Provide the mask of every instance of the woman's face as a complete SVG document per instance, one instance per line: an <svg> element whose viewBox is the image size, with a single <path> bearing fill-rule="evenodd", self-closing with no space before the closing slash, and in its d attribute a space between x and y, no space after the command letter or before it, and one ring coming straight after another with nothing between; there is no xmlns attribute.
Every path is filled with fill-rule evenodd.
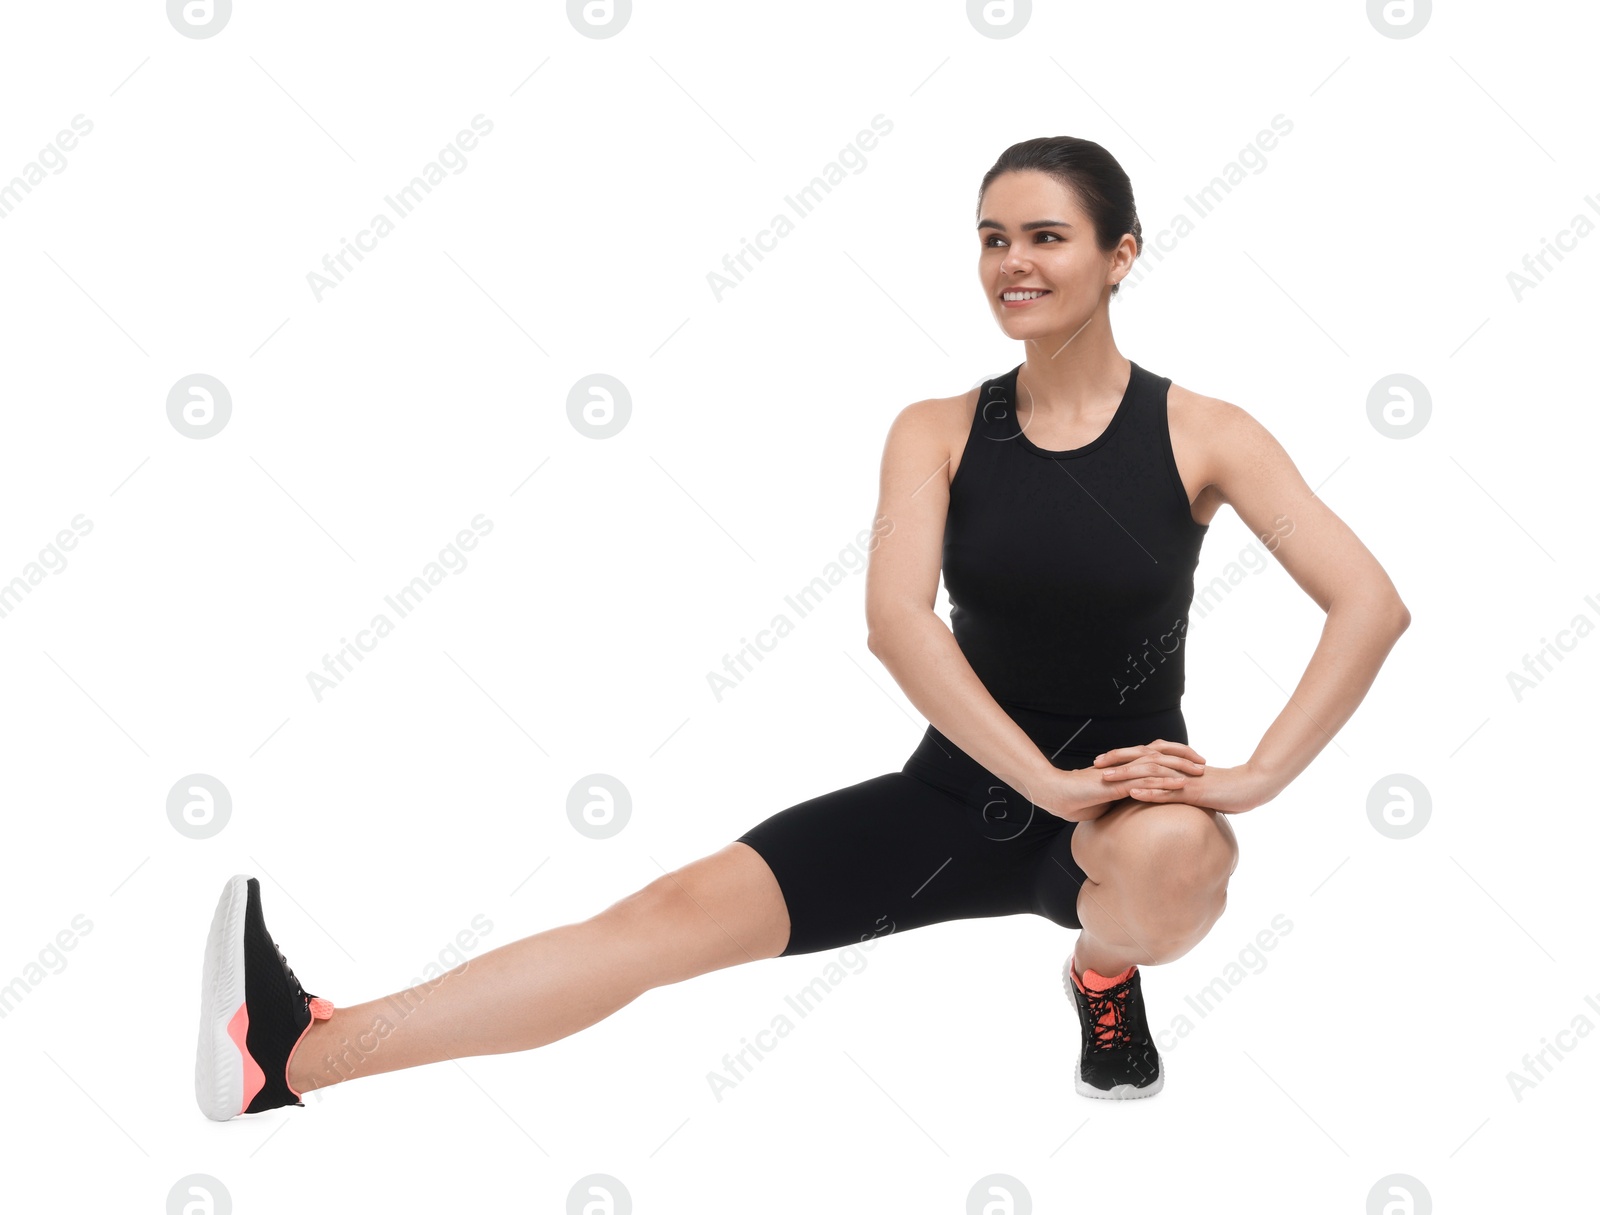
<svg viewBox="0 0 1600 1215"><path fill-rule="evenodd" d="M1042 171L1006 171L992 181L983 196L978 225L980 248L979 277L998 323L1007 336L1019 340L1058 337L1065 343L1091 318L1114 279L1121 276L1122 245L1103 253L1097 246L1092 223L1069 188ZM1131 261L1132 235L1123 237Z"/></svg>

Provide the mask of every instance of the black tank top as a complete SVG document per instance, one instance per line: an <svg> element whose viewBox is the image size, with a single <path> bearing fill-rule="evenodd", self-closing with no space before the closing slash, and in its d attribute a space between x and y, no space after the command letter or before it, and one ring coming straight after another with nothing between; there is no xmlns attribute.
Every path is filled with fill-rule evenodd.
<svg viewBox="0 0 1600 1215"><path fill-rule="evenodd" d="M1133 364L1123 399L1103 434L1084 446L1064 452L1040 449L1020 430L1015 405L1018 368L984 382L950 495L942 558L954 637L982 683L1000 704L1067 715L1136 716L1178 707L1184 688L1185 639L1199 549L1209 525L1196 523L1172 451L1167 420L1168 380Z"/></svg>

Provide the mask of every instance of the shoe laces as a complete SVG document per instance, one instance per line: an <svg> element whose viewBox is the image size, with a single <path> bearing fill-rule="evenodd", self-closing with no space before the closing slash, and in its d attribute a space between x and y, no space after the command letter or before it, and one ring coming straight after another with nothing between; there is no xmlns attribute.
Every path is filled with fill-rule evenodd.
<svg viewBox="0 0 1600 1215"><path fill-rule="evenodd" d="M1132 992L1132 981L1130 979L1114 987L1100 991L1088 988L1083 989L1089 1011L1095 1045L1102 1050L1133 1046L1129 1015L1129 1008Z"/></svg>
<svg viewBox="0 0 1600 1215"><path fill-rule="evenodd" d="M295 988L299 999L303 1001L312 1020L327 1020L333 1015L334 1004L326 998L311 995L306 991L286 959L280 947L274 940L273 945L284 971Z"/></svg>
<svg viewBox="0 0 1600 1215"><path fill-rule="evenodd" d="M274 948L286 974L294 985L299 995L303 998L308 998L303 986L298 979L278 944L274 941Z"/></svg>

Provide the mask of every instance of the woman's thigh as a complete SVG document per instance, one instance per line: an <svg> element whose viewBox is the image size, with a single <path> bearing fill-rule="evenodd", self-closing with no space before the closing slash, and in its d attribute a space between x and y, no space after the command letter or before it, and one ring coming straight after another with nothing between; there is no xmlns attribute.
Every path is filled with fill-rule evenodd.
<svg viewBox="0 0 1600 1215"><path fill-rule="evenodd" d="M783 956L841 947L948 920L1035 913L1078 927L1073 907L1081 876L1070 856L1065 821L1039 810L1004 785L949 791L903 771L881 775L806 800L779 811L746 831L738 840L763 856L781 890L791 925Z"/></svg>

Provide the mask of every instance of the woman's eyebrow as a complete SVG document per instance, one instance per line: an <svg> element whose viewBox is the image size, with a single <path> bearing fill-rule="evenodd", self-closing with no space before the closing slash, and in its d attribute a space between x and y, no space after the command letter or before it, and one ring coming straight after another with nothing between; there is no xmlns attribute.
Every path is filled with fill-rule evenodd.
<svg viewBox="0 0 1600 1215"><path fill-rule="evenodd" d="M1074 226L1065 221L1053 220L1036 220L1021 224L1021 231L1027 231L1050 227L1070 228ZM989 228L1005 232L1005 225L996 220L990 219L981 219L976 226L980 230Z"/></svg>

